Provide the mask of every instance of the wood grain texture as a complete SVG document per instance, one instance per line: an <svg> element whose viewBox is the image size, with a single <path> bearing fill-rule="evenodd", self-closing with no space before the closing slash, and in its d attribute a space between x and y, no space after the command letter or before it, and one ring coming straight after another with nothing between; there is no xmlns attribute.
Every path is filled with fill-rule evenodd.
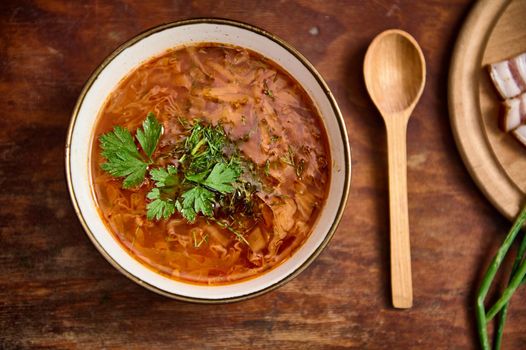
<svg viewBox="0 0 526 350"><path fill-rule="evenodd" d="M517 142L512 135L507 135L498 128L499 109L501 105L493 86L489 90L490 84L489 74L484 70L483 75L480 80L479 93L479 102L486 136L497 160L509 178L522 193L523 198L526 192L526 149ZM491 33L482 58L482 66L485 67L489 64L515 56L526 51L526 22L523 17L526 12L526 0L516 0L511 2L500 16Z"/></svg>
<svg viewBox="0 0 526 350"><path fill-rule="evenodd" d="M390 230L390 257L391 289L393 306L397 308L410 308L413 304L413 298L411 264L410 235L408 211L407 178L407 144L406 146L408 116L402 115L395 116L386 121L388 159Z"/></svg>
<svg viewBox="0 0 526 350"><path fill-rule="evenodd" d="M526 23L522 20L526 9L526 0L483 0L478 3L467 21L453 54L453 62L450 74L450 108L453 131L467 167L481 189L495 206L510 219L518 214L526 192L526 174L524 170L526 163L526 151L512 136L501 131L498 125L501 102L491 82L486 68L487 64L503 60L526 50Z"/></svg>
<svg viewBox="0 0 526 350"><path fill-rule="evenodd" d="M269 348L278 349L477 349L473 315L474 292L482 274L509 225L482 195L472 181L456 150L448 119L447 101L447 71L455 37L471 5L465 0L423 1L267 1L263 2L223 1L7 1L0 1L0 104L3 113L0 123L0 349L52 348L57 349L223 349ZM353 178L349 203L340 227L326 250L304 273L280 289L252 300L227 305L211 306L177 302L155 294L128 280L107 263L86 237L70 205L64 174L64 142L70 115L85 80L106 55L127 39L152 26L179 19L199 16L216 16L242 20L267 29L293 44L312 61L331 86L345 117L353 151ZM408 311L391 309L389 286L387 153L383 122L366 94L361 72L365 50L374 36L386 28L404 28L420 42L427 60L428 83L408 125L408 196L414 284L414 307ZM526 293L524 288L514 297L504 339L504 349L526 349Z"/></svg>
<svg viewBox="0 0 526 350"><path fill-rule="evenodd" d="M425 83L426 70L424 57L418 44L412 36L404 31L397 29L392 29L383 32L374 38L367 51L364 61L364 80L368 92L384 120L387 134L389 190L391 287L393 306L397 308L412 308L413 300L411 266L410 241L407 194L407 126L410 116L421 96Z"/></svg>

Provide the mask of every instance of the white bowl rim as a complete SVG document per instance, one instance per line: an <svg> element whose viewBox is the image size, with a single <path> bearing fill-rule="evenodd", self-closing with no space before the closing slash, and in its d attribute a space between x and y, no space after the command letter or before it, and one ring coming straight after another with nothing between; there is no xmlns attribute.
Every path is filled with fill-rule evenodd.
<svg viewBox="0 0 526 350"><path fill-rule="evenodd" d="M102 61L89 77L84 86L74 107L67 133L65 149L65 168L67 184L74 210L85 232L97 249L110 264L120 272L133 281L145 288L164 296L183 301L198 303L213 304L233 302L249 299L271 291L283 285L296 277L311 264L324 249L332 238L342 218L349 194L351 181L351 149L343 116L334 97L327 84L312 64L303 55L287 42L273 34L255 26L238 21L228 19L207 17L208 18L194 18L171 22L148 29L130 39L121 45ZM116 262L93 235L81 211L73 186L71 171L71 142L76 121L85 96L99 75L114 58L127 48L149 36L167 29L175 27L203 23L233 26L250 31L263 36L273 41L291 53L313 76L324 92L332 108L337 121L343 146L345 163L344 170L344 188L334 221L328 230L323 240L315 250L301 265L277 282L251 293L229 298L213 299L191 297L168 292L142 280L125 269L117 261Z"/></svg>

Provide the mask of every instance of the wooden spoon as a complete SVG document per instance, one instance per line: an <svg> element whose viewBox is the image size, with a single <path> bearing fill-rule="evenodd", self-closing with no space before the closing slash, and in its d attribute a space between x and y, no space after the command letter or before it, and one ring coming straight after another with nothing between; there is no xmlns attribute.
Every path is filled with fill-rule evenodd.
<svg viewBox="0 0 526 350"><path fill-rule="evenodd" d="M406 133L408 120L423 91L426 73L425 60L419 45L411 35L401 30L387 30L377 36L370 45L365 56L364 67L364 76L368 93L384 119L387 132L389 180L390 218L391 268L392 301L395 308L411 308L413 299L412 288L410 246L407 197L406 162Z"/></svg>

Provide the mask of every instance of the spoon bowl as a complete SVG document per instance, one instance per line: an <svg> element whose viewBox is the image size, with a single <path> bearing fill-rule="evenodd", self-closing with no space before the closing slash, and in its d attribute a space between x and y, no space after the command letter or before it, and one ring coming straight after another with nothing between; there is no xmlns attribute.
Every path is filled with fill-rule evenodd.
<svg viewBox="0 0 526 350"><path fill-rule="evenodd" d="M398 113L408 110L412 111L422 93L425 83L425 62L423 54L416 40L406 32L399 30L388 30L377 36L370 45L364 62L364 74L366 86L372 100L380 111L387 114Z"/></svg>
<svg viewBox="0 0 526 350"><path fill-rule="evenodd" d="M426 71L424 57L418 44L412 36L402 30L388 30L377 36L370 45L366 54L364 64L364 79L370 96L384 119L387 133L389 180L391 266L391 282L393 306L397 308L410 308L413 302L411 268L406 171L407 167L406 150L406 133L408 120L423 91Z"/></svg>

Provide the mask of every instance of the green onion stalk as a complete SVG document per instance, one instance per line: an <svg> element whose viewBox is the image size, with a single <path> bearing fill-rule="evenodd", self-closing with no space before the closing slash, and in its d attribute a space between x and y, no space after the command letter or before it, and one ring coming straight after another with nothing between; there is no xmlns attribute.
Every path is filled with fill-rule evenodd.
<svg viewBox="0 0 526 350"><path fill-rule="evenodd" d="M487 324L500 312L498 327L496 331L494 346L499 350L502 339L502 334L510 298L523 281L526 274L526 262L523 258L526 250L526 238L523 239L517 254L508 285L500 297L487 313L485 309L484 302L491 285L506 255L519 233L526 220L526 206L524 206L495 256L489 266L484 276L479 290L477 294L476 305L476 310L477 326L481 345L484 350L489 350L491 349L488 337Z"/></svg>
<svg viewBox="0 0 526 350"><path fill-rule="evenodd" d="M509 308L509 300L502 308L499 314L498 324L495 335L494 344L494 349L500 349L502 340L504 326L506 321L508 306ZM523 238L513 265L511 273L508 284L509 286L517 271L526 251L526 235L523 235ZM522 282L524 284L524 278Z"/></svg>

